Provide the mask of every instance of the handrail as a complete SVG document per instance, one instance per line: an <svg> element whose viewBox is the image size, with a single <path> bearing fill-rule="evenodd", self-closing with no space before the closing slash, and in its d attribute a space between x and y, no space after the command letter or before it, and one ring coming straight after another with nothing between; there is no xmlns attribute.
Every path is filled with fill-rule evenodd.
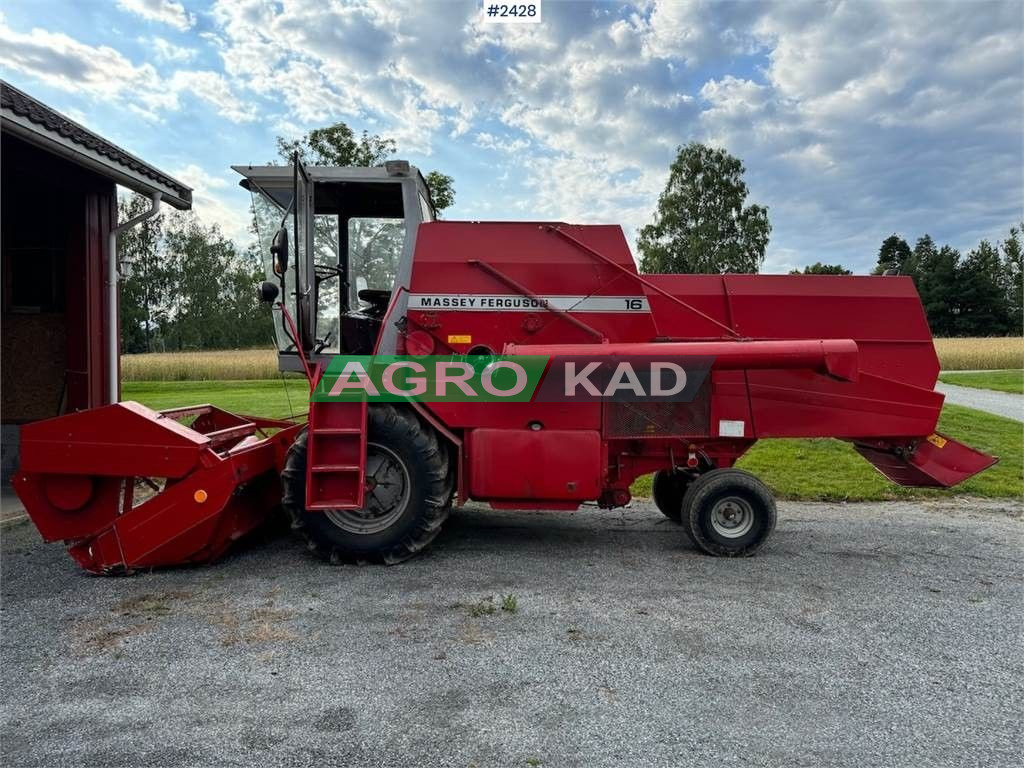
<svg viewBox="0 0 1024 768"><path fill-rule="evenodd" d="M629 270L556 226L549 226L548 230L571 242L579 248L608 264L654 291L659 293L673 301L685 309L690 311L706 320L723 329L737 340L743 337L737 331L694 307L666 291L637 273Z"/></svg>
<svg viewBox="0 0 1024 768"><path fill-rule="evenodd" d="M563 310L554 306L550 302L516 281L487 262L473 259L466 262L470 265L478 267L509 287L526 297L537 302L542 307L572 324L603 342L607 341L607 337L599 331Z"/></svg>
<svg viewBox="0 0 1024 768"><path fill-rule="evenodd" d="M296 348L310 387L311 393L316 384L301 342L298 338L298 332L296 328L295 323L291 315L283 301L277 302L277 308L287 322L290 330L296 340Z"/></svg>

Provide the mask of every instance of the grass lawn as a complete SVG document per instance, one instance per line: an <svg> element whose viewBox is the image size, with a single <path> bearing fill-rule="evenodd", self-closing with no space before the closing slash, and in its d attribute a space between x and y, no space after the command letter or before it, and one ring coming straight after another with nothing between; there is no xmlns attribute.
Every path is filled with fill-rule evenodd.
<svg viewBox="0 0 1024 768"><path fill-rule="evenodd" d="M1024 425L1020 422L948 403L943 409L938 430L988 454L1000 457L999 463L950 491L907 488L890 483L847 443L831 439L770 440L757 443L738 463L738 467L754 473L769 485L780 498L798 500L864 501L915 498L939 498L957 493L999 498L1019 498L1024 492ZM633 486L634 495L650 495L650 478L641 478Z"/></svg>
<svg viewBox="0 0 1024 768"><path fill-rule="evenodd" d="M279 379L228 381L172 381L124 382L122 386L122 399L134 400L157 410L183 406L208 403L236 413L242 413L273 418L281 418L308 413L309 390L305 379L290 378L284 381Z"/></svg>
<svg viewBox="0 0 1024 768"><path fill-rule="evenodd" d="M757 444L739 465L757 474L785 498L867 500L915 497L938 497L951 495L952 491L933 491L905 488L891 484L847 444L833 440L802 441L769 441ZM1021 422L947 403L939 420L938 430L986 453L1001 458L999 463L957 487L954 492L989 497L1020 497L1024 491L1024 426Z"/></svg>
<svg viewBox="0 0 1024 768"><path fill-rule="evenodd" d="M829 439L771 440L756 444L737 465L761 477L780 498L804 500L874 500L943 497L953 492L902 488L888 482L847 443ZM155 409L210 403L235 412L275 417L303 414L308 410L308 391L303 379L289 379L286 384L279 380L171 382L124 382L122 398L136 400ZM1000 463L958 487L955 492L990 497L1020 497L1024 489L1024 425L1016 421L953 405L945 405L939 425L940 431L1001 459ZM646 476L633 485L634 496L650 495L650 478Z"/></svg>
<svg viewBox="0 0 1024 768"><path fill-rule="evenodd" d="M942 373L939 378L944 383L968 387L986 389L1019 394L1024 394L1024 370L1016 369L962 373Z"/></svg>

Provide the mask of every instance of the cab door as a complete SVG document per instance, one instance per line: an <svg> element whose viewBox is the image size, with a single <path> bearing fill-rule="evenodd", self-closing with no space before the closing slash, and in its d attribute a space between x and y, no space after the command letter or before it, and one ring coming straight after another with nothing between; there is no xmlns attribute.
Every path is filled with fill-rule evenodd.
<svg viewBox="0 0 1024 768"><path fill-rule="evenodd" d="M311 182L305 166L296 157L293 162L294 205L293 210L296 244L293 265L295 272L297 319L299 333L303 349L312 350L316 341L317 298L315 294L315 267L314 254L315 220L315 185Z"/></svg>

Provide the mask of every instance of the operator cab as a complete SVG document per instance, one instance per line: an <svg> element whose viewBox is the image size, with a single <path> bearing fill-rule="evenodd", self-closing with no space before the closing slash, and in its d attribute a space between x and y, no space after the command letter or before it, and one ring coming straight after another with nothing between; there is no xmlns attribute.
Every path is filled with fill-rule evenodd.
<svg viewBox="0 0 1024 768"><path fill-rule="evenodd" d="M297 327L294 335L281 315L274 319L280 370L303 370L297 351L300 345L310 362L339 353L351 354L394 353L398 329L383 327L383 320L393 298L404 303L410 272L418 224L435 219L428 187L419 171L404 161L390 161L377 168L307 166L297 163L285 166L231 166L244 177L240 184L251 193L253 214L268 281L281 285L280 298L294 317ZM286 253L283 270L279 257L283 240Z"/></svg>

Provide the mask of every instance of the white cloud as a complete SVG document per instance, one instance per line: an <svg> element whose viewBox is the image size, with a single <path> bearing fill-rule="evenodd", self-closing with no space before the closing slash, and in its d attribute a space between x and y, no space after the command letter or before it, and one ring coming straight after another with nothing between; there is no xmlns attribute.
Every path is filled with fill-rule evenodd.
<svg viewBox="0 0 1024 768"><path fill-rule="evenodd" d="M157 60L162 62L185 63L190 61L195 58L198 53L196 49L174 45L165 39L158 36L153 36L147 40L143 39L142 41L151 47Z"/></svg>
<svg viewBox="0 0 1024 768"><path fill-rule="evenodd" d="M257 116L254 107L241 99L234 93L227 80L219 73L208 71L195 71L179 70L172 75L167 83L173 93L191 93L200 99L215 107L222 116L234 123L253 121Z"/></svg>
<svg viewBox="0 0 1024 768"><path fill-rule="evenodd" d="M448 138L456 139L466 134L472 126L471 121L465 117L459 116L460 117L453 118L451 122L453 126Z"/></svg>
<svg viewBox="0 0 1024 768"><path fill-rule="evenodd" d="M704 62L754 52L759 46L750 27L750 20L762 14L761 3L690 0L671 0L655 3L646 25L644 25L643 46L645 54L653 58L681 61L692 67Z"/></svg>
<svg viewBox="0 0 1024 768"><path fill-rule="evenodd" d="M201 190L221 189L229 186L228 181L222 177L212 175L196 164L188 164L177 171L173 175L179 180L196 190Z"/></svg>
<svg viewBox="0 0 1024 768"><path fill-rule="evenodd" d="M186 11L182 4L173 0L117 0L117 7L123 10L137 15L148 20L166 24L180 31L185 31L191 28L195 23L195 17Z"/></svg>
<svg viewBox="0 0 1024 768"><path fill-rule="evenodd" d="M721 81L713 79L707 81L700 89L700 96L712 106L705 114L715 113L723 119L731 120L744 117L750 117L762 110L768 98L769 89L765 86L748 79L740 79L727 74Z"/></svg>
<svg viewBox="0 0 1024 768"><path fill-rule="evenodd" d="M505 173L523 197L495 209L556 218L622 222L630 233L649 220L676 147L695 139L726 147L745 162L752 201L768 205L774 228L767 266L788 269L805 253L807 262L843 260L864 271L883 237L896 229L912 238L928 230L938 240L969 247L978 236L996 236L1020 214L1022 194L1022 23L1017 2L773 3L642 0L632 5L548 3L542 25L485 25L473 0L439 5L405 0L284 0L215 0L199 38L220 53L222 68L165 72L104 45L89 46L48 29L16 34L0 22L0 64L69 91L116 101L157 119L169 118L187 97L201 99L227 120L294 136L337 119L397 139L401 152L460 157L463 166L481 157L480 174ZM186 48L154 42L152 56L162 67L186 64ZM179 20L193 21L180 3L120 0ZM485 210L491 203L460 196L459 210Z"/></svg>
<svg viewBox="0 0 1024 768"><path fill-rule="evenodd" d="M216 190L225 190L231 188L231 183L224 177L212 174L196 164L189 164L170 172L173 176L193 189L193 209L198 217L207 224L217 224L225 235L244 247L252 238L249 228L251 223L246 206L238 204L238 199L227 200Z"/></svg>
<svg viewBox="0 0 1024 768"><path fill-rule="evenodd" d="M108 46L91 46L81 43L67 35L36 28L27 33L16 33L0 16L0 65L34 76L46 84L68 91L82 91L94 97L117 98L130 92L133 100L148 111L175 105L175 96L165 90L154 67L148 63L136 66L118 51Z"/></svg>
<svg viewBox="0 0 1024 768"><path fill-rule="evenodd" d="M90 46L61 33L53 33L36 27L24 34L12 30L0 15L0 65L31 76L49 85L66 91L85 94L95 99L119 101L132 111L154 121L159 120L161 113L181 109L180 97L191 95L215 107L222 116L234 123L255 120L254 108L240 98L222 74L210 71L178 70L168 78L161 77L153 65L147 62L137 66L118 51L108 46Z"/></svg>
<svg viewBox="0 0 1024 768"><path fill-rule="evenodd" d="M433 137L444 125L453 125L456 135L469 129L470 110L458 110L445 79L432 79L414 71L432 58L402 30L407 18L386 3L359 2L342 5L296 0L279 9L261 0L217 2L210 13L220 29L219 44L226 71L254 92L285 103L289 115L270 118L276 120L296 120L313 125L341 119L358 119L397 140L403 151L431 154Z"/></svg>
<svg viewBox="0 0 1024 768"><path fill-rule="evenodd" d="M561 218L619 220L632 232L649 219L676 147L694 139L724 146L745 161L752 200L770 206L774 229L768 267L786 267L798 251L814 262L832 250L864 270L877 250L878 233L898 229L912 236L928 230L959 245L986 227L1006 227L1020 206L1020 164L1021 21L1013 3L817 4L726 2L642 2L631 8L551 3L541 25L483 25L474 3L446 4L444 13L420 3L367 0L336 7L311 0L294 0L279 7L263 0L219 0L213 10L227 70L254 91L280 95L301 123L350 118L399 140L403 149L429 153L436 141L472 142L477 148L510 150L501 170L518 174L530 195L521 208ZM966 207L963 195L983 201Z"/></svg>
<svg viewBox="0 0 1024 768"><path fill-rule="evenodd" d="M514 155L520 155L530 147L530 142L522 138L511 139L504 137L497 137L487 132L480 132L475 135L474 144L479 147L503 152Z"/></svg>

